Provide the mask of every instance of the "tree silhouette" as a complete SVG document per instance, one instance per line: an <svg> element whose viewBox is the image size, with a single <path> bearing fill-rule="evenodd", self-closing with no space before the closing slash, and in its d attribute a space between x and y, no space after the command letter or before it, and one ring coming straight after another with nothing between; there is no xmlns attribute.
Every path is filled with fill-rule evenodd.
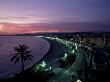
<svg viewBox="0 0 110 82"><path fill-rule="evenodd" d="M23 44L15 47L14 48L14 53L12 59L11 57L11 62L15 61L14 62L15 65L19 60L21 60L22 68L22 73L24 70L24 62L28 60L32 60L33 56L32 56L30 51L26 49L30 48L26 45Z"/></svg>

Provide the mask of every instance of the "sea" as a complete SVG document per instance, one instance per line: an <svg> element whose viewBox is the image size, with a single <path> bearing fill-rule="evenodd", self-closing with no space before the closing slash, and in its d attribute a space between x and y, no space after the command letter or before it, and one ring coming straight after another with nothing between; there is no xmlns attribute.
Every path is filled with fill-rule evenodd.
<svg viewBox="0 0 110 82"><path fill-rule="evenodd" d="M11 62L11 59L15 51L14 52L14 47L15 47L21 44L21 45L24 44L28 46L29 47L28 50L31 51L31 55L33 55L33 56L32 60L29 60L24 63L25 65L25 69L26 69L30 67L36 63L42 58L43 58L46 53L47 53L50 48L50 46L49 42L44 39L40 38L36 36L0 36L0 80L5 79L12 77L17 73L21 72L21 61L19 61L15 66L14 62Z"/></svg>

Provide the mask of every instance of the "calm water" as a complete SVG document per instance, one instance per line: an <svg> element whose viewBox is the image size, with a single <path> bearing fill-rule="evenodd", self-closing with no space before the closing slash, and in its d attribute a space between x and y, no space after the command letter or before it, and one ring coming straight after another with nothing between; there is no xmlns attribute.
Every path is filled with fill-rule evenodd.
<svg viewBox="0 0 110 82"><path fill-rule="evenodd" d="M25 68L27 68L31 66L43 57L48 51L50 47L50 44L45 40L41 38L36 37L34 36L35 37L27 36L0 36L0 79L8 78L12 76L18 72L20 72L21 68L21 64L20 62L15 65L10 61L10 60L12 56L11 54L13 54L14 50L13 50L15 46L18 46L20 44L25 44L29 46L29 50L30 50L32 55L34 56L32 61L26 61L25 64Z"/></svg>

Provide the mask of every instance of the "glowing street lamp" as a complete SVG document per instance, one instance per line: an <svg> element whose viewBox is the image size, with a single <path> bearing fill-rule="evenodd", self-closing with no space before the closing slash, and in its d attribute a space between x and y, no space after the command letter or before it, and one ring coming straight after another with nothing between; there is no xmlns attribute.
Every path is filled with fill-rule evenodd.
<svg viewBox="0 0 110 82"><path fill-rule="evenodd" d="M53 68L49 67L50 70Z"/></svg>
<svg viewBox="0 0 110 82"><path fill-rule="evenodd" d="M46 62L44 60L41 65L43 68L46 66Z"/></svg>
<svg viewBox="0 0 110 82"><path fill-rule="evenodd" d="M67 53L65 53L64 55L65 59L67 57Z"/></svg>
<svg viewBox="0 0 110 82"><path fill-rule="evenodd" d="M76 52L74 51L76 50L72 50L72 53Z"/></svg>
<svg viewBox="0 0 110 82"><path fill-rule="evenodd" d="M75 48L78 49L77 43L76 45L75 43Z"/></svg>
<svg viewBox="0 0 110 82"><path fill-rule="evenodd" d="M82 81L78 79L76 82L82 82Z"/></svg>

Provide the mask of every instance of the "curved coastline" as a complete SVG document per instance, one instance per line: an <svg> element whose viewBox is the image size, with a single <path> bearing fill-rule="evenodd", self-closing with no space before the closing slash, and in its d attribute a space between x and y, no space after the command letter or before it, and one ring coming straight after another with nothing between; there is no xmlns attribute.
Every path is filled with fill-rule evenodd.
<svg viewBox="0 0 110 82"><path fill-rule="evenodd" d="M44 40L48 45L48 48L46 52L41 56L39 57L41 58L37 59L38 60L34 63L33 64L33 65L26 67L24 68L27 69L31 67L35 64L37 63L45 57L45 54L46 56L49 51L51 46L49 42L46 40L42 38L40 39Z"/></svg>
<svg viewBox="0 0 110 82"><path fill-rule="evenodd" d="M31 46L31 41L32 41L32 44L34 44L34 46L32 50L34 51L32 53L34 53L34 58L33 61L26 62L26 65L25 65L26 66L25 69L32 67L36 62L40 61L48 52L50 48L50 43L47 41L45 39L39 38L40 41L39 41L39 44L36 45L39 45L40 46L39 49L38 48L37 49L35 48L36 46L35 46L36 44L34 44L37 40L36 38L38 38L38 37L28 37L26 36L27 37L26 40L29 40L27 43L30 43L30 45L29 46L31 46L31 47L29 47L31 49L32 46ZM14 68L13 67L11 69L8 69L8 67L11 67L9 66L7 67L7 69L3 69L3 67L1 66L3 70L1 71L1 74L0 74L1 76L0 76L0 80L6 79L14 76L18 71L13 70L15 68L16 65L13 65L14 66ZM38 50L38 53L34 50L33 49L35 49ZM33 38L33 40L29 40L30 38ZM20 68L18 64L17 69L18 69L18 67ZM20 38L20 41L23 40ZM4 57L4 55L3 56L0 56L0 57ZM22 38L25 38L24 36ZM8 38L8 40L11 40ZM2 41L3 39L0 39ZM3 72L3 70L5 70L5 71ZM17 37L19 37L18 35ZM27 39L27 38L29 38L29 39ZM34 41L34 39L36 40ZM36 53L37 55L35 55ZM6 70L8 71L6 72ZM13 36L16 37L16 36ZM0 37L3 38L3 37ZM5 37L4 40L6 37ZM3 62L0 62L3 63ZM12 66L12 64L11 65ZM10 41L9 41L10 42ZM41 43L42 43L42 44ZM7 56L7 55L6 55ZM9 61L9 60L8 60ZM30 63L31 62L31 63ZM4 66L4 65L3 65ZM7 70L8 69L8 70ZM7 73L8 72L8 73Z"/></svg>
<svg viewBox="0 0 110 82"><path fill-rule="evenodd" d="M44 38L40 38L43 39L45 41L47 41L45 42L49 44L49 48L45 54L41 57L40 58L40 59L27 68L24 68L28 70L29 69L33 68L34 65L42 62L43 61L45 61L47 63L47 67L50 67L55 68L59 67L59 61L57 60L56 62L56 59L59 59L61 56L62 58L65 52L64 47L65 49L65 45L57 41ZM6 79L7 80L12 78L12 79L16 78L14 76L10 76L10 77ZM4 79L0 80L4 82L5 80L5 79L3 80ZM35 37L35 36L34 35L34 37Z"/></svg>
<svg viewBox="0 0 110 82"><path fill-rule="evenodd" d="M53 68L59 67L59 61L58 60L62 57L63 57L66 52L65 51L66 48L65 45L57 41L48 39L46 38L42 38L44 39L50 43L50 48L46 55L44 55L44 56L41 60L36 63L37 64L43 62L41 61L45 61L47 63L47 67L55 67Z"/></svg>

